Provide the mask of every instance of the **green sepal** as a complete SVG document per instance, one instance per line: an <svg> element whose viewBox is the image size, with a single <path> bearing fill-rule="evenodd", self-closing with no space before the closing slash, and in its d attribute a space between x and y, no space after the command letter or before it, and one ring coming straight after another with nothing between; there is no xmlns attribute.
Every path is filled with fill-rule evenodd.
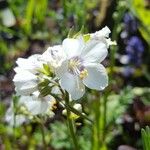
<svg viewBox="0 0 150 150"><path fill-rule="evenodd" d="M49 86L47 85L51 82L47 79L45 79L39 83L38 86L38 87L42 87Z"/></svg>
<svg viewBox="0 0 150 150"><path fill-rule="evenodd" d="M67 38L72 38L74 33L74 27L71 27L67 36Z"/></svg>
<svg viewBox="0 0 150 150"><path fill-rule="evenodd" d="M43 68L38 70L39 72L43 74L48 76L52 76L53 72L51 67L50 69L50 66L47 64L43 64Z"/></svg>
<svg viewBox="0 0 150 150"><path fill-rule="evenodd" d="M47 64L43 64L43 68L46 75L51 75L52 71L51 69Z"/></svg>
<svg viewBox="0 0 150 150"><path fill-rule="evenodd" d="M84 26L82 26L79 32L78 32L72 37L76 39L77 37L83 34L84 30Z"/></svg>
<svg viewBox="0 0 150 150"><path fill-rule="evenodd" d="M51 92L52 87L47 86L41 89L39 89L41 95L44 97L50 94Z"/></svg>

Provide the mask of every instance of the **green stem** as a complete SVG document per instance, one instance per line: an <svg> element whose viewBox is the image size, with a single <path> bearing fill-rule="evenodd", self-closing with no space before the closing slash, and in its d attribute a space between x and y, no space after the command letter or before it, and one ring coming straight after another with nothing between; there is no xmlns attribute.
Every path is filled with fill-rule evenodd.
<svg viewBox="0 0 150 150"><path fill-rule="evenodd" d="M76 137L75 131L75 127L73 119L70 118L70 113L71 113L69 109L66 108L67 112L67 116L68 126L70 131L70 135L71 135L74 146L74 148L75 150L79 150L78 143ZM69 105L69 95L66 91L66 97L65 101L66 105Z"/></svg>
<svg viewBox="0 0 150 150"><path fill-rule="evenodd" d="M102 104L103 110L103 118L102 116L103 120L103 126L102 128L103 132L102 139L105 143L106 132L107 118L107 93L104 94L106 95L104 95Z"/></svg>
<svg viewBox="0 0 150 150"><path fill-rule="evenodd" d="M101 145L101 125L100 127L101 121L100 122L101 116L100 103L100 99L95 99L94 103L93 104L94 117L93 132L93 137L92 150L99 150ZM99 95L96 96L99 97ZM94 94L96 94L95 92Z"/></svg>
<svg viewBox="0 0 150 150"><path fill-rule="evenodd" d="M88 121L92 123L94 122L85 115L81 113L74 108L68 105L64 104L67 109L77 115L84 119L88 120Z"/></svg>
<svg viewBox="0 0 150 150"><path fill-rule="evenodd" d="M48 149L47 148L45 137L45 129L44 131L45 127L43 123L43 119L42 118L40 122L40 126L42 137L42 139L44 150Z"/></svg>
<svg viewBox="0 0 150 150"><path fill-rule="evenodd" d="M85 115L79 112L79 111L72 107L67 103L63 103L61 98L56 95L51 93L52 96L59 102L64 106L70 111L84 119L88 120L88 121L92 123L94 122Z"/></svg>

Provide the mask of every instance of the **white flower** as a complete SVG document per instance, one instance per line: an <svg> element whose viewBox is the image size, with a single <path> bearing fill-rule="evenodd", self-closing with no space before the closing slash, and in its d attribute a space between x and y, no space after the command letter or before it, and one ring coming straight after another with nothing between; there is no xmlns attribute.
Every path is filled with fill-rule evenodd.
<svg viewBox="0 0 150 150"><path fill-rule="evenodd" d="M53 106L54 106L56 102L54 98L52 96L48 96L50 95L44 97L40 96L40 93L38 92L34 92L32 96L22 96L21 99L29 112L33 115L43 114L47 114L53 116L54 113L52 112L53 108Z"/></svg>
<svg viewBox="0 0 150 150"><path fill-rule="evenodd" d="M42 68L44 63L42 59L42 55L39 54L35 54L27 58L18 58L16 62L16 63L20 69L21 68L22 70L26 70L34 74L38 72L38 69Z"/></svg>
<svg viewBox="0 0 150 150"><path fill-rule="evenodd" d="M65 56L62 50L62 46L60 45L55 45L57 46L49 47L42 55L42 59L47 62L50 66L50 67L54 67L55 68L59 67L64 60L65 58Z"/></svg>
<svg viewBox="0 0 150 150"><path fill-rule="evenodd" d="M39 92L34 92L32 96L21 96L16 105L17 111L15 116L15 114L14 109L15 111L14 106L12 102L6 113L5 117L5 121L11 126L16 125L14 126L18 126L26 122L30 122L28 121L33 118L34 115L46 115L46 113L49 117L53 117L54 114L53 109L56 102L54 98L50 96L43 97L39 96Z"/></svg>
<svg viewBox="0 0 150 150"><path fill-rule="evenodd" d="M38 86L38 77L35 75L29 72L30 71L23 70L19 68L15 68L16 74L14 77L13 81L14 81L16 93L19 95L29 95L38 89L37 84Z"/></svg>
<svg viewBox="0 0 150 150"><path fill-rule="evenodd" d="M111 33L110 29L106 26L100 30L95 32L96 33L91 33L90 35L91 39L105 42L107 45L108 48L110 45L116 45L116 42L115 41L111 41L110 37L109 39L109 34Z"/></svg>
<svg viewBox="0 0 150 150"><path fill-rule="evenodd" d="M38 82L39 80L37 75L38 73L38 69L42 68L43 64L43 62L41 60L41 55L32 55L32 56L26 59L24 58L18 58L18 60L16 62L18 66L14 69L16 73L16 75L14 77L13 81L14 81L16 93L19 95L29 95L38 89Z"/></svg>
<svg viewBox="0 0 150 150"><path fill-rule="evenodd" d="M105 58L107 55L107 44L104 42L100 40L88 40L86 43L82 37L81 37L77 39L74 39L68 38L63 41L62 45L62 49L66 56L64 57L66 58L61 64L61 66L56 69L56 74L60 79L60 83L61 87L71 94L72 99L78 99L82 97L85 92L85 85L91 89L102 90L108 85L108 77L105 69L103 65L100 64Z"/></svg>
<svg viewBox="0 0 150 150"><path fill-rule="evenodd" d="M110 29L106 26L100 30L95 32L95 33L90 34L91 36L91 38L99 39L104 38L102 37L108 38L110 33L111 33Z"/></svg>

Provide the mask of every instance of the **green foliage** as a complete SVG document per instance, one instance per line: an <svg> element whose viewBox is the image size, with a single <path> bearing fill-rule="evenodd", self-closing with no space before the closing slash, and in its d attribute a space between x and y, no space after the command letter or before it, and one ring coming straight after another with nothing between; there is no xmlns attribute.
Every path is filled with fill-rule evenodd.
<svg viewBox="0 0 150 150"><path fill-rule="evenodd" d="M148 43L150 43L149 35L150 33L150 18L145 16L149 16L150 12L150 10L145 8L144 4L145 3L140 0L132 0L132 5L131 5L132 7L131 8L135 16L136 15L140 21L141 27L140 25L140 30L143 36Z"/></svg>
<svg viewBox="0 0 150 150"><path fill-rule="evenodd" d="M57 121L56 122L50 125L52 131L51 138L51 142L52 146L56 149L64 149L68 150L73 149L73 145L70 143L72 143L68 130L66 123ZM91 148L91 129L90 131L89 126L85 125L85 126L81 128L78 132L79 137L78 138L79 148L80 146L81 150L90 150Z"/></svg>
<svg viewBox="0 0 150 150"><path fill-rule="evenodd" d="M33 0L29 0L26 7L25 21L23 25L23 29L24 28L26 33L29 35L33 32L32 30L34 29L35 21L38 27L40 26L38 24L42 25L40 24L44 22L42 21L44 21L47 10L47 2L49 1L45 0L39 1Z"/></svg>
<svg viewBox="0 0 150 150"><path fill-rule="evenodd" d="M2 122L2 119L4 115L6 110L5 105L5 104L1 102L1 99L0 101L0 122Z"/></svg>
<svg viewBox="0 0 150 150"><path fill-rule="evenodd" d="M144 150L150 150L150 129L148 125L146 128L147 129L141 129L141 131L143 143Z"/></svg>
<svg viewBox="0 0 150 150"><path fill-rule="evenodd" d="M128 105L128 104L132 103L133 97L134 99L134 94L131 87L127 87L123 89L122 90L120 93L121 94L112 94L108 96L107 108L109 108L107 112L108 118L108 124L111 124L111 122L114 123L114 121L124 113Z"/></svg>
<svg viewBox="0 0 150 150"><path fill-rule="evenodd" d="M54 148L58 149L65 148L63 149L68 149L68 150L72 148L73 148L71 144L70 143L71 138L70 140L69 135L69 134L68 130L67 125L61 122L56 122L52 124L51 125L52 133L51 137L52 137L51 139L51 143Z"/></svg>

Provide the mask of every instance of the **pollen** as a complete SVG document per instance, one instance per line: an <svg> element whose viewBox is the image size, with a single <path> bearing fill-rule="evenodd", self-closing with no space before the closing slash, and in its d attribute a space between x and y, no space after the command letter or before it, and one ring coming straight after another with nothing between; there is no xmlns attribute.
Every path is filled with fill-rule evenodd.
<svg viewBox="0 0 150 150"><path fill-rule="evenodd" d="M82 79L83 79L87 77L88 75L88 71L85 69L81 71L79 76L81 80Z"/></svg>
<svg viewBox="0 0 150 150"><path fill-rule="evenodd" d="M79 64L80 66L80 61L76 59L71 59L73 60L70 60L69 64L69 68L73 68L78 66Z"/></svg>

